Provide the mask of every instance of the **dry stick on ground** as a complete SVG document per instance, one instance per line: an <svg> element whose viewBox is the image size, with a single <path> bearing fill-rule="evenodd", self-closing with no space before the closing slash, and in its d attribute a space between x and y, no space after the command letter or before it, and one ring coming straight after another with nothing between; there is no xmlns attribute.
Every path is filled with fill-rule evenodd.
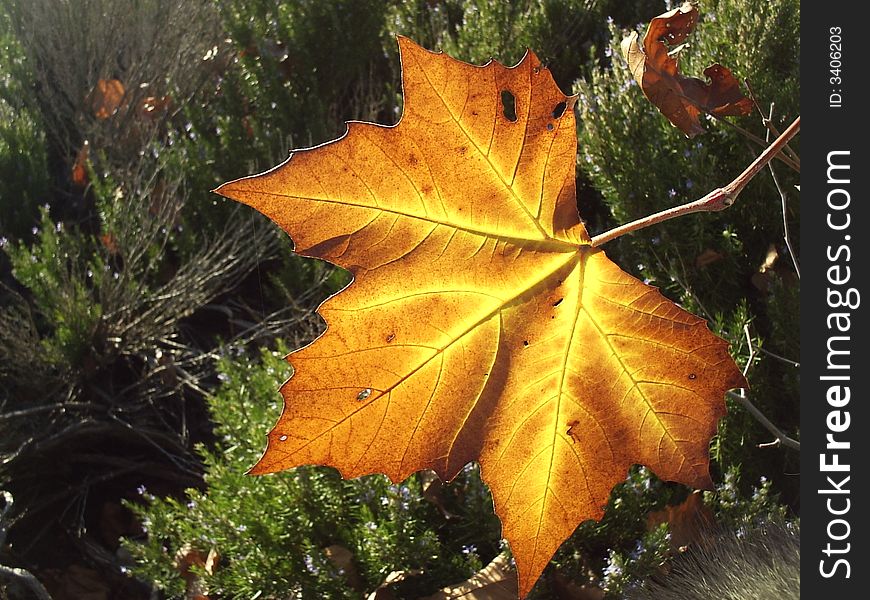
<svg viewBox="0 0 870 600"><path fill-rule="evenodd" d="M598 247L625 234L642 229L675 218L692 213L721 211L731 206L736 200L739 194L754 176L769 163L771 159L779 153L787 142L798 133L800 126L800 116L739 175L731 182L722 188L714 190L698 200L662 211L617 227L591 238L591 247Z"/></svg>

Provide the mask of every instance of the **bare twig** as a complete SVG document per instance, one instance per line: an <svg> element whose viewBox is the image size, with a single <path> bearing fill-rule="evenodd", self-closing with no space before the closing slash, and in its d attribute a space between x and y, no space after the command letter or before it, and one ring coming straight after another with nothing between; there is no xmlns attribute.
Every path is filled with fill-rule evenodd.
<svg viewBox="0 0 870 600"><path fill-rule="evenodd" d="M781 445L800 452L800 443L787 435L783 432L775 425L762 413L757 409L747 397L732 391L726 393L731 398L737 401L760 423L771 433L776 437L773 443L759 444L759 447L767 447Z"/></svg>
<svg viewBox="0 0 870 600"><path fill-rule="evenodd" d="M768 134L765 138L765 142L769 141L769 134L771 133L778 138L780 134L772 119L772 108L770 116L765 115L756 97L748 79L744 81L749 93L749 96L755 107L761 117L763 125L767 128ZM782 152L787 155L797 166L800 171L800 160L798 155L787 143Z"/></svg>
<svg viewBox="0 0 870 600"><path fill-rule="evenodd" d="M745 380L747 378L748 374L755 357L755 351L750 332L748 323L744 323L743 330L749 350L749 355L742 371ZM741 389L742 394L744 390Z"/></svg>
<svg viewBox="0 0 870 600"><path fill-rule="evenodd" d="M753 346L754 349L773 358L783 362L793 367L800 368L800 363L791 359L787 358L761 347L757 346Z"/></svg>
<svg viewBox="0 0 870 600"><path fill-rule="evenodd" d="M768 167L775 185L780 195L784 232L784 240L797 275L800 280L800 266L792 245L789 231L787 211L787 196L779 181L772 163L768 163ZM766 121L771 122L773 117L774 103L771 103L769 116ZM768 130L768 137L771 131L772 130Z"/></svg>
<svg viewBox="0 0 870 600"><path fill-rule="evenodd" d="M593 237L591 241L592 247L598 247L625 234L635 231L684 215L699 212L711 212L724 210L729 207L735 202L738 195L754 176L769 163L772 158L780 152L782 148L800 129L800 117L797 117L781 136L763 151L746 169L731 182L724 187L714 190L698 200L691 202L659 212L615 228Z"/></svg>
<svg viewBox="0 0 870 600"><path fill-rule="evenodd" d="M748 398L744 389L740 389L739 393L731 391L727 392L728 396L736 400L758 421L770 432L775 436L775 441L761 444L757 445L760 448L772 447L781 445L795 450L800 451L800 443L787 435L767 418ZM749 325L745 324L743 329L750 352L749 356L742 372L745 378L755 358L755 347L752 341L749 329Z"/></svg>
<svg viewBox="0 0 870 600"><path fill-rule="evenodd" d="M767 144L766 140L760 137L722 117L705 111L707 114L734 129L750 141L764 148ZM779 154L774 158L782 162L797 172L800 172L800 164L794 160L784 152Z"/></svg>

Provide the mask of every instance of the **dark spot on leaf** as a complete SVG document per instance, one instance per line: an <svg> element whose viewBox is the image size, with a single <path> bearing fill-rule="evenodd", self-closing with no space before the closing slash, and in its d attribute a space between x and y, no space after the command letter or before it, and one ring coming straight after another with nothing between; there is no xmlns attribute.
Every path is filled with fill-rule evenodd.
<svg viewBox="0 0 870 600"><path fill-rule="evenodd" d="M555 106L552 112L553 119L559 119L564 113L567 107L567 104L564 100Z"/></svg>
<svg viewBox="0 0 870 600"><path fill-rule="evenodd" d="M423 184L421 187L421 192L424 194L428 194L432 192L433 190L432 186L428 184Z"/></svg>
<svg viewBox="0 0 870 600"><path fill-rule="evenodd" d="M576 419L568 423L568 428L566 433L571 439L573 444L576 439L577 434L573 429L579 425L579 423Z"/></svg>
<svg viewBox="0 0 870 600"><path fill-rule="evenodd" d="M467 146L460 146L457 150L458 154L463 155L465 155L468 149Z"/></svg>
<svg viewBox="0 0 870 600"><path fill-rule="evenodd" d="M506 119L512 122L517 122L516 99L513 93L508 90L503 90L501 93L501 98L503 114Z"/></svg>
<svg viewBox="0 0 870 600"><path fill-rule="evenodd" d="M524 340L523 343L524 347L527 347L529 345L529 341L528 340Z"/></svg>
<svg viewBox="0 0 870 600"><path fill-rule="evenodd" d="M409 154L408 161L410 165L417 165L419 161L418 161L417 157L413 154Z"/></svg>
<svg viewBox="0 0 870 600"><path fill-rule="evenodd" d="M547 126L547 130L549 131L553 131L554 127L552 123L548 123Z"/></svg>

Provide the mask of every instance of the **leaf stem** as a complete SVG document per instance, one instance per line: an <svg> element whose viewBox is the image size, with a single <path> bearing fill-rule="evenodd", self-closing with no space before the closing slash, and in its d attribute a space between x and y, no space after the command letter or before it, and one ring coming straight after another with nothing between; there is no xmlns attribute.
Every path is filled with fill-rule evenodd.
<svg viewBox="0 0 870 600"><path fill-rule="evenodd" d="M755 175L765 167L800 130L800 117L797 117L787 129L750 164L746 169L731 182L725 186L712 191L700 199L683 205L664 210L620 226L593 237L591 241L591 246L596 247L629 233L675 218L691 213L721 211L731 206L743 189Z"/></svg>

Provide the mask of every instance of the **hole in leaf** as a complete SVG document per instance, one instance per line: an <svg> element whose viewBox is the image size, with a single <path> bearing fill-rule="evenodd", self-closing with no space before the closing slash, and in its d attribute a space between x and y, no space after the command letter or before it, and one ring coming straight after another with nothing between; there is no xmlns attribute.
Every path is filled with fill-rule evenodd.
<svg viewBox="0 0 870 600"><path fill-rule="evenodd" d="M556 307L560 305L558 304L561 304L563 300L563 298L559 298L556 302L553 303L553 307Z"/></svg>
<svg viewBox="0 0 870 600"><path fill-rule="evenodd" d="M513 93L508 90L503 90L501 93L501 99L504 117L511 122L517 122L516 103L516 99Z"/></svg>
<svg viewBox="0 0 870 600"><path fill-rule="evenodd" d="M367 399L371 395L372 391L370 388L366 388L358 393L357 398L358 401L363 401Z"/></svg>
<svg viewBox="0 0 870 600"><path fill-rule="evenodd" d="M288 436L286 435L282 435L279 437L279 441L286 441L288 438Z"/></svg>
<svg viewBox="0 0 870 600"><path fill-rule="evenodd" d="M548 131L553 131L554 127L555 126L551 123L548 123L546 127Z"/></svg>
<svg viewBox="0 0 870 600"><path fill-rule="evenodd" d="M567 107L567 104L564 100L555 106L552 112L553 119L559 119L564 113Z"/></svg>
<svg viewBox="0 0 870 600"><path fill-rule="evenodd" d="M523 343L524 347L525 347L529 346L529 342L528 340L524 340Z"/></svg>
<svg viewBox="0 0 870 600"><path fill-rule="evenodd" d="M698 376L694 373L690 373L688 376L689 379L691 380L695 380L697 377Z"/></svg>

